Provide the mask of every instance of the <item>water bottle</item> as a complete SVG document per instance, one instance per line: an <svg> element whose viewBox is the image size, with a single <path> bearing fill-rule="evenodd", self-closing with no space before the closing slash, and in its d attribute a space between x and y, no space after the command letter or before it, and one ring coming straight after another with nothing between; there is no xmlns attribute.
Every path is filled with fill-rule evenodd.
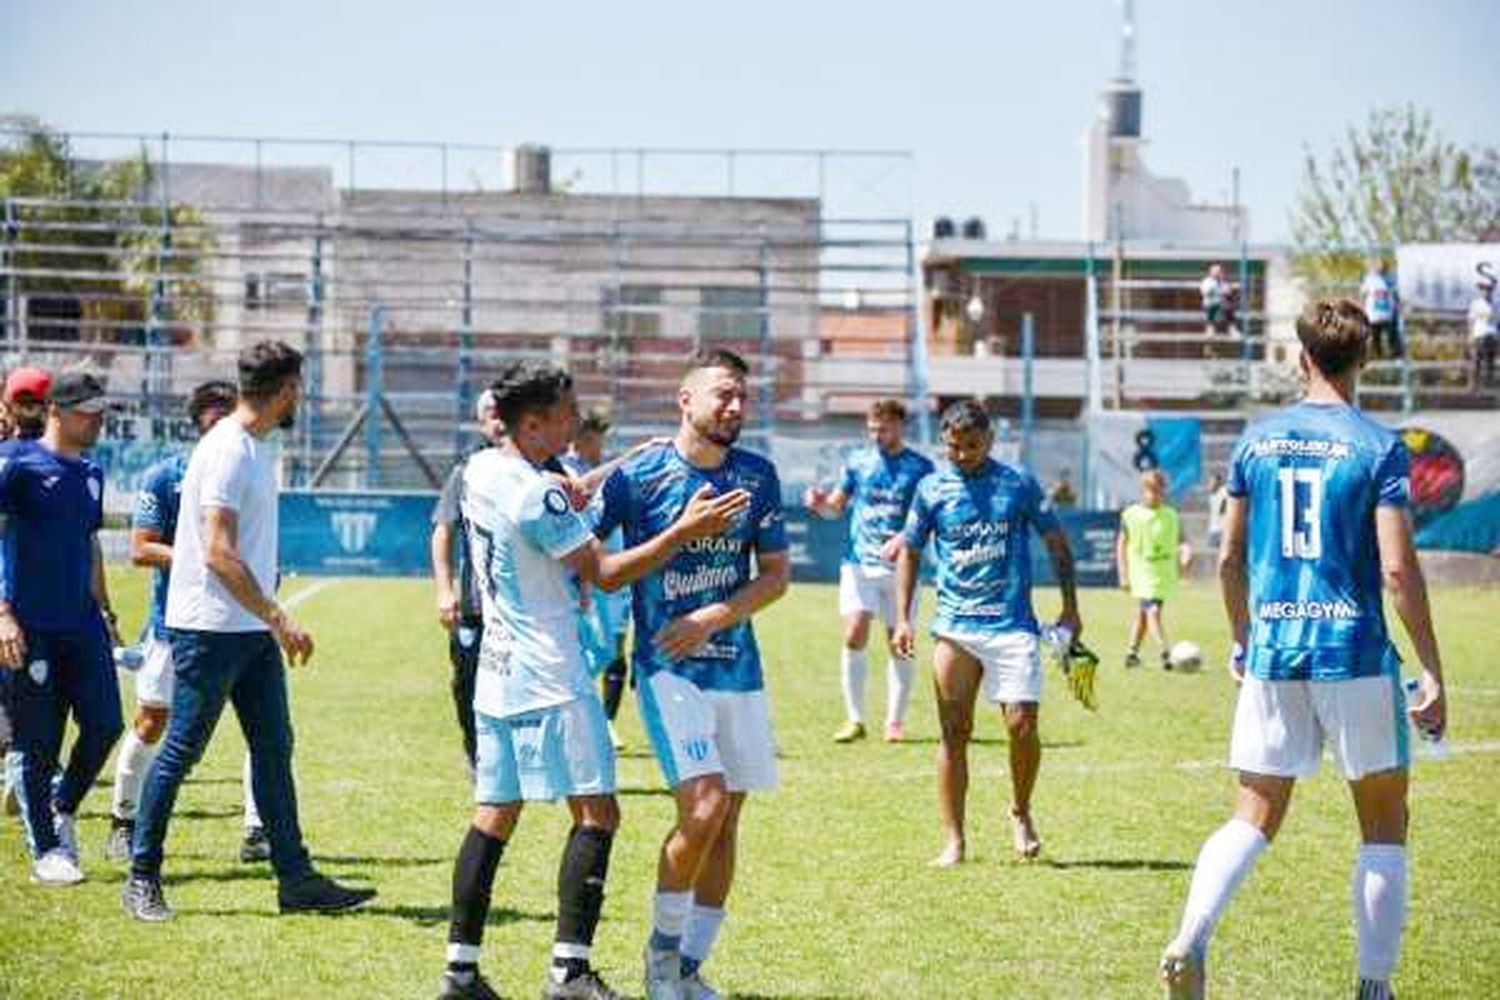
<svg viewBox="0 0 1500 1000"><path fill-rule="evenodd" d="M1422 757L1433 760L1443 760L1451 756L1451 749L1445 739L1445 734L1440 730L1431 730L1418 725L1413 720L1411 724L1419 738L1419 751ZM1403 681L1403 688L1410 702L1420 695L1421 688L1419 678L1411 677Z"/></svg>

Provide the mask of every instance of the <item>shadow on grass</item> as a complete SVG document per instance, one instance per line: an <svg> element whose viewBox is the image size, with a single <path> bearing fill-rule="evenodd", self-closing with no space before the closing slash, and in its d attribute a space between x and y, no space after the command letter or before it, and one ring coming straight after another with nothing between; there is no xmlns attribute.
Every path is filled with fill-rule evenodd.
<svg viewBox="0 0 1500 1000"><path fill-rule="evenodd" d="M732 995L738 1000L857 1000L856 995L801 993L767 994L737 992Z"/></svg>
<svg viewBox="0 0 1500 1000"><path fill-rule="evenodd" d="M1082 741L1055 741L1041 740L1042 749L1054 750L1079 748L1087 745ZM971 746L1005 746L1009 741L1001 737L972 737L969 742ZM936 737L909 737L902 741L903 745L934 746L940 743L940 739Z"/></svg>
<svg viewBox="0 0 1500 1000"><path fill-rule="evenodd" d="M617 788L616 794L620 796L643 797L660 796L669 798L673 796L672 790L661 786L654 785L647 787L633 787L627 786Z"/></svg>
<svg viewBox="0 0 1500 1000"><path fill-rule="evenodd" d="M370 865L378 867L399 868L409 868L436 865L452 865L453 857L368 856L350 855L329 855L313 854L313 860L321 864L340 865Z"/></svg>
<svg viewBox="0 0 1500 1000"><path fill-rule="evenodd" d="M446 925L451 918L451 908L447 905L434 905L430 906L399 904L395 905L368 905L349 912L347 916L372 916L389 917L408 921L423 927ZM519 922L551 922L556 920L556 914L527 912L504 907L491 907L486 920L487 927Z"/></svg>
<svg viewBox="0 0 1500 1000"><path fill-rule="evenodd" d="M1151 859L1103 859L1055 860L1043 857L1036 862L1043 866L1061 870L1078 869L1091 869L1121 871L1183 871L1192 869L1191 863L1179 861Z"/></svg>
<svg viewBox="0 0 1500 1000"><path fill-rule="evenodd" d="M162 877L163 886L171 886L196 882L219 882L224 883L246 881L264 882L274 890L275 880L266 866L244 866L192 872L164 873Z"/></svg>
<svg viewBox="0 0 1500 1000"><path fill-rule="evenodd" d="M213 808L195 807L183 809L174 809L171 815L171 820L215 820L242 816L242 808L230 807ZM112 818L112 813L107 809L89 809L78 812L77 818L86 820Z"/></svg>

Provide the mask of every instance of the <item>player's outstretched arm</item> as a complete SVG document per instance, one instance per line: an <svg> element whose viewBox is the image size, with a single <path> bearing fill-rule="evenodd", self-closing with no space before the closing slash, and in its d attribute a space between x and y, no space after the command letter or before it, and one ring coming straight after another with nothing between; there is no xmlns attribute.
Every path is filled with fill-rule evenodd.
<svg viewBox="0 0 1500 1000"><path fill-rule="evenodd" d="M1414 721L1423 729L1440 733L1446 725L1446 696L1443 687L1440 654L1432 622L1425 578L1416 554L1409 515L1403 507L1381 505L1376 508L1376 535L1385 587L1392 595L1397 612L1410 638L1422 669L1420 699L1410 709Z"/></svg>
<svg viewBox="0 0 1500 1000"><path fill-rule="evenodd" d="M690 655L713 635L746 619L778 599L787 591L790 579L790 556L786 550L772 553L757 553L757 575L723 601L705 605L670 621L655 637L655 644L662 653L674 660Z"/></svg>
<svg viewBox="0 0 1500 1000"><path fill-rule="evenodd" d="M909 659L914 656L914 624L909 618L918 581L920 551L906 542L904 534L897 532L882 550L882 556L889 550L894 550L897 622L892 631L891 646L899 656Z"/></svg>
<svg viewBox="0 0 1500 1000"><path fill-rule="evenodd" d="M832 519L842 516L850 498L841 486L830 493L817 486L811 486L804 493L804 505L815 514L826 519Z"/></svg>
<svg viewBox="0 0 1500 1000"><path fill-rule="evenodd" d="M440 522L433 527L430 540L430 557L436 591L436 602L440 623L450 631L456 627L459 615L459 599L451 557L454 526L452 522Z"/></svg>
<svg viewBox="0 0 1500 1000"><path fill-rule="evenodd" d="M1078 604L1075 566L1066 534L1061 528L1053 528L1042 536L1049 554L1062 598L1062 610L1057 623L1068 629L1074 638L1080 636L1083 630Z"/></svg>
<svg viewBox="0 0 1500 1000"><path fill-rule="evenodd" d="M148 528L132 527L130 534L130 556L132 565L143 568L158 568L169 569L172 562L172 546L164 541L159 531Z"/></svg>
<svg viewBox="0 0 1500 1000"><path fill-rule="evenodd" d="M616 553L606 553L594 548L596 565L591 576L587 565L571 566L587 582L592 582L605 591L613 591L632 583L658 568L688 542L721 534L749 509L751 496L747 490L737 489L716 496L712 487L705 485L694 494L677 519L667 530L635 547Z"/></svg>
<svg viewBox="0 0 1500 1000"><path fill-rule="evenodd" d="M1226 504L1223 525L1223 537L1218 558L1218 569L1222 596L1231 627L1232 638L1241 657L1231 659L1230 669L1237 679L1243 674L1242 656L1248 645L1249 619L1249 595L1247 575L1247 526L1248 504L1245 498L1231 496Z"/></svg>

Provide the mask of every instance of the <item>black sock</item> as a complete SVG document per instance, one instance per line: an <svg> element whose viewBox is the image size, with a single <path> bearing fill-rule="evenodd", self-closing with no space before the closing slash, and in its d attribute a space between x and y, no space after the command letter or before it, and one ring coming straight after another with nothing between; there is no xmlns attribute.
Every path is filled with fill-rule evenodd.
<svg viewBox="0 0 1500 1000"><path fill-rule="evenodd" d="M558 882L559 909L556 941L560 944L572 944L590 948L601 913L613 833L594 827L574 827L570 834L561 861ZM587 961L555 958L554 965L565 966L572 961L581 961L580 971L587 968Z"/></svg>
<svg viewBox="0 0 1500 1000"><path fill-rule="evenodd" d="M612 722L617 716L622 700L626 682L627 669L623 655L619 655L605 668L603 679L603 703L607 717Z"/></svg>
<svg viewBox="0 0 1500 1000"><path fill-rule="evenodd" d="M494 875L505 846L505 841L492 837L471 825L460 848L454 867L452 887L452 910L449 935L450 944L480 945L489 909ZM449 962L452 971L471 971L477 966L477 962Z"/></svg>

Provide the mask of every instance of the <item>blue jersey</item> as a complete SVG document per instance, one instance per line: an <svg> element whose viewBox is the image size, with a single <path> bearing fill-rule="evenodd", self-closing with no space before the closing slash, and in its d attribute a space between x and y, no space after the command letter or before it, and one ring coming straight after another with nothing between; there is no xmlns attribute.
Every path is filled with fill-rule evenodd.
<svg viewBox="0 0 1500 1000"><path fill-rule="evenodd" d="M658 653L654 638L671 620L703 606L726 600L752 579L752 553L775 553L787 550L779 479L773 464L760 456L732 447L718 469L699 469L689 464L671 444L645 451L624 465L605 484L603 510L595 532L601 536L622 525L627 546L632 548L662 533L678 518L693 495L707 483L720 494L743 487L752 495L749 510L724 534L688 543L657 571L637 581L633 588L634 641L633 660L637 671L648 677L666 669L708 690L752 691L764 688L757 642L749 619L711 636L696 655L674 662Z"/></svg>
<svg viewBox="0 0 1500 1000"><path fill-rule="evenodd" d="M1045 534L1060 526L1038 481L1030 474L990 459L970 476L951 466L925 477L918 486L905 530L906 542L918 551L933 538L936 572L937 614L932 627L933 634L1024 630L1035 633L1039 630L1031 602L1030 528Z"/></svg>
<svg viewBox="0 0 1500 1000"><path fill-rule="evenodd" d="M26 630L71 632L82 630L98 612L91 588L94 535L102 524L103 472L91 461L60 456L35 441L12 441L0 446L0 513L4 518L3 593Z"/></svg>
<svg viewBox="0 0 1500 1000"><path fill-rule="evenodd" d="M906 447L892 457L873 445L851 454L844 468L840 489L849 499L849 529L842 559L844 563L887 568L888 564L880 555L880 549L891 537L901 531L919 481L935 469L930 459Z"/></svg>
<svg viewBox="0 0 1500 1000"><path fill-rule="evenodd" d="M1409 493L1407 450L1397 434L1371 421L1347 404L1301 403L1286 409L1248 428L1238 444L1231 460L1228 491L1248 502L1248 553L1251 627L1246 669L1261 679L1333 680L1377 675L1400 668L1383 618L1381 570L1375 532L1375 510L1378 505L1407 506Z"/></svg>
<svg viewBox="0 0 1500 1000"><path fill-rule="evenodd" d="M175 538L180 502L181 487L189 456L183 453L165 458L148 468L143 476L132 521L132 529L152 531L167 545L172 545ZM164 623L167 595L170 579L170 567L155 567L147 627L153 635L164 639Z"/></svg>

